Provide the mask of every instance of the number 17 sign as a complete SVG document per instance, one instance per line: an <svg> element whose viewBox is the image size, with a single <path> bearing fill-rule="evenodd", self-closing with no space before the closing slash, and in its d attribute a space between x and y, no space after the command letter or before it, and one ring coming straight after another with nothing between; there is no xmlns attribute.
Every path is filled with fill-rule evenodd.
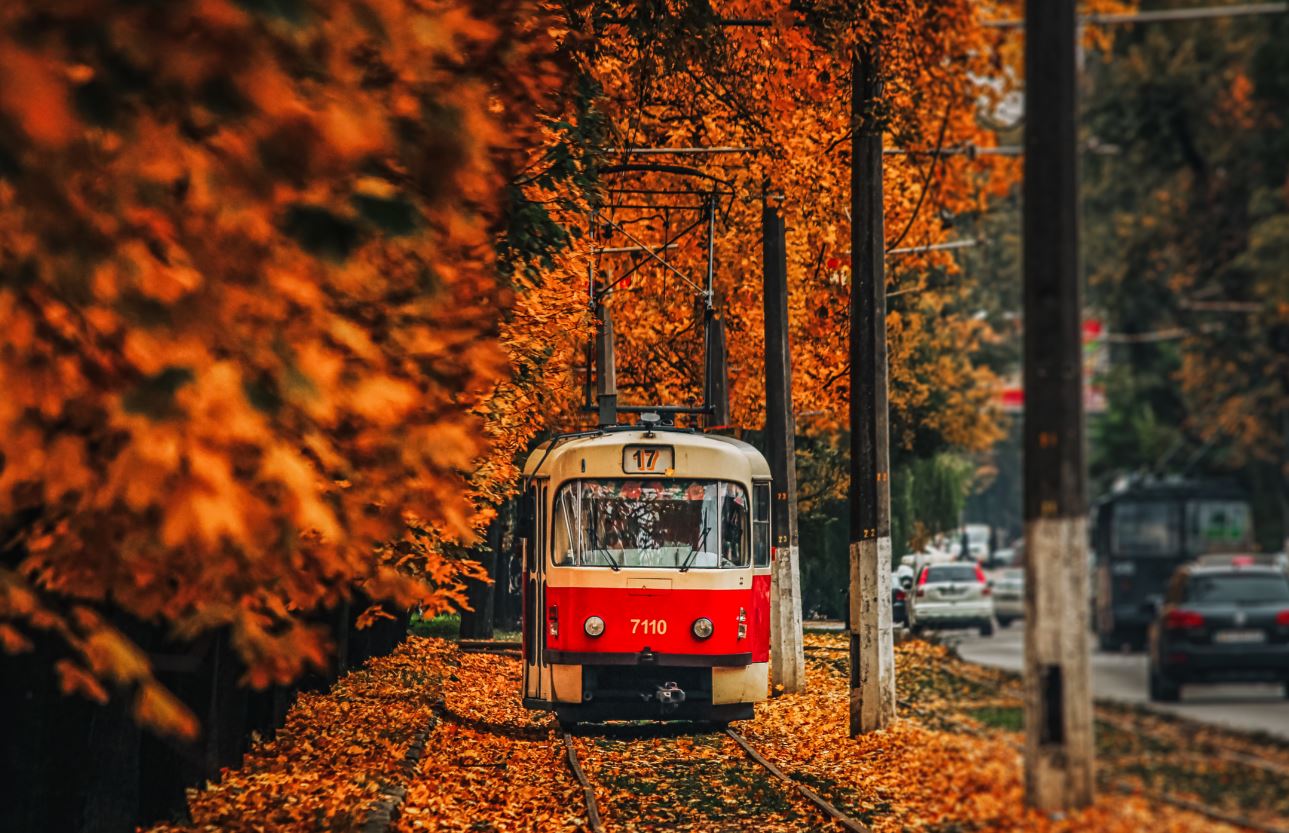
<svg viewBox="0 0 1289 833"><path fill-rule="evenodd" d="M641 473L661 473L674 468L674 449L670 446L658 446L630 445L624 447L623 456L623 471L628 474Z"/></svg>

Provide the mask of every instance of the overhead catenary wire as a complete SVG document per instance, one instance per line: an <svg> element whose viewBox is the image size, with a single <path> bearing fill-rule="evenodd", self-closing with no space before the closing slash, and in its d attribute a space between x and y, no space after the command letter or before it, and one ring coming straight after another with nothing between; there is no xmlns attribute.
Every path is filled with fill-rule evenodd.
<svg viewBox="0 0 1289 833"><path fill-rule="evenodd" d="M937 139L936 147L931 160L926 167L918 198L906 224L888 250L888 254L896 250L914 226L930 188L931 181L940 162L944 141L952 110L952 98L946 104Z"/></svg>
<svg viewBox="0 0 1289 833"><path fill-rule="evenodd" d="M1084 25L1118 25L1140 23L1173 22L1201 20L1216 18L1289 13L1289 2L1270 2L1243 5L1199 7L1156 10L1132 13L1096 14L1078 16L1078 23ZM983 20L981 25L992 28L1023 29L1026 22L1022 19Z"/></svg>

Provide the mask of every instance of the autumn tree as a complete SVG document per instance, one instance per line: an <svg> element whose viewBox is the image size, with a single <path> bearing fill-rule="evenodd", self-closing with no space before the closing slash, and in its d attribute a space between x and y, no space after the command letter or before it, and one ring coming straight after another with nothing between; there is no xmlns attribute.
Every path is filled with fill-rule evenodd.
<svg viewBox="0 0 1289 833"><path fill-rule="evenodd" d="M1289 515L1289 298L1285 276L1289 249L1289 206L1284 131L1289 71L1278 45L1286 30L1283 20L1273 17L1138 28L1090 63L1087 132L1111 152L1090 154L1086 163L1089 233L1090 299L1104 310L1111 330L1120 334L1107 383L1109 411L1094 435L1092 466L1103 482L1129 471L1239 478L1251 491L1262 545L1280 549Z"/></svg>
<svg viewBox="0 0 1289 833"><path fill-rule="evenodd" d="M562 265L547 259L548 285L525 291L534 247L519 245L507 276L495 255L515 173L556 143L547 112L566 78L558 57L559 21L536 3L365 2L185 0L157 5L60 0L53 3L9 3L0 12L0 397L0 639L10 652L28 649L34 633L56 634L63 647L55 665L64 689L102 700L112 685L132 697L137 717L180 735L196 731L192 716L154 680L145 655L110 622L112 610L164 626L181 638L226 628L254 686L283 681L328 663L329 637L309 616L355 594L438 611L457 599L471 563L446 557L441 543L470 540L487 515L486 502L510 473L506 427L531 422L533 386L513 386L514 373L544 379L530 331L573 311L541 294L557 295Z"/></svg>

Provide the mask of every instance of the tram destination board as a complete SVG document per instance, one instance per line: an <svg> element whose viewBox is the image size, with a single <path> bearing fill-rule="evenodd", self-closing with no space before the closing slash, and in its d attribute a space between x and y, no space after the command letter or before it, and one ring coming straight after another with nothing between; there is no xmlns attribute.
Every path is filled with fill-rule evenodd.
<svg viewBox="0 0 1289 833"><path fill-rule="evenodd" d="M666 473L674 469L674 450L673 446L651 445L628 445L623 448L623 472L629 474Z"/></svg>

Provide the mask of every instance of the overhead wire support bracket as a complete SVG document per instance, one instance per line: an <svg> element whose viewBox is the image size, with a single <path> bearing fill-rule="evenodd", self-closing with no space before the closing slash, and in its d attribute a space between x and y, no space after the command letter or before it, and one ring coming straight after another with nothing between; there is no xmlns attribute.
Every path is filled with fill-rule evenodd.
<svg viewBox="0 0 1289 833"><path fill-rule="evenodd" d="M649 262L647 258L642 258L632 267L616 277L613 282L604 287L599 293L601 297L611 294L616 287ZM677 242L699 226L703 222L700 218L678 233L660 248L667 249L679 247ZM648 252L649 250L643 247L621 247L631 249L638 252Z"/></svg>
<svg viewBox="0 0 1289 833"><path fill-rule="evenodd" d="M606 247L591 250L591 253L596 255L622 253L638 253L646 250L644 246L621 246L619 247ZM678 244L674 242L668 242L657 247L653 250L658 251L679 248Z"/></svg>
<svg viewBox="0 0 1289 833"><path fill-rule="evenodd" d="M694 282L685 274L670 264L666 259L662 257L652 248L610 218L604 218L604 222L611 226L641 248L641 252L659 263L677 276L700 294L704 294L704 289Z"/></svg>
<svg viewBox="0 0 1289 833"><path fill-rule="evenodd" d="M590 308L601 324L595 350L600 392L598 409L593 407L590 395L590 355L588 359L587 400L584 409L598 411L601 425L616 424L618 413L644 413L691 414L706 417L709 429L728 426L728 373L723 320L716 314L715 271L716 216L719 209L725 218L732 209L736 191L731 182L692 167L654 162L625 163L599 167L600 175L662 174L691 178L686 188L609 187L601 191L609 200L594 207L588 217L592 225L588 276ZM615 374L612 360L613 340L610 311L604 302L627 277L653 261L685 283L703 302L704 353L703 406L618 406L616 389L611 380ZM701 205L654 205L632 206L632 210L656 210L669 230L659 245L650 245L626 227L647 218L615 219L613 213L626 205L615 202L614 195L638 195L672 197L701 197ZM692 277L667 260L665 252L679 248L678 240L706 224L706 268L702 278ZM598 286L594 265L601 255L620 253L642 255L632 266L606 286ZM672 237L667 218L671 211L703 211L688 227ZM616 231L634 246L605 246ZM689 148L680 152L747 152L733 148L711 149ZM660 155L676 149L654 149Z"/></svg>
<svg viewBox="0 0 1289 833"><path fill-rule="evenodd" d="M602 151L607 154L636 155L721 155L728 154L761 153L766 152L764 148L723 146L725 147L649 147L609 148Z"/></svg>

